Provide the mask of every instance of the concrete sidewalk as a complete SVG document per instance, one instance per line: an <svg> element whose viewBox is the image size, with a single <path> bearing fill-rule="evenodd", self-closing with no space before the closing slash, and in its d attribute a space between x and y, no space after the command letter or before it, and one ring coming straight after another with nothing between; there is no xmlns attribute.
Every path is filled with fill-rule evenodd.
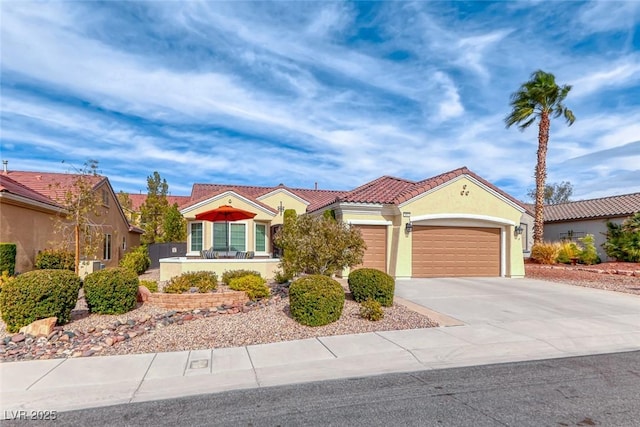
<svg viewBox="0 0 640 427"><path fill-rule="evenodd" d="M0 409L4 418L17 410L60 411L250 388L390 373L640 350L640 296L527 279L456 279L420 279L396 282L396 301L439 321L442 327L326 337L243 347L164 353L0 363Z"/></svg>
<svg viewBox="0 0 640 427"><path fill-rule="evenodd" d="M60 411L250 388L389 373L574 356L640 349L640 315L623 314L594 319L577 319L570 328L553 328L542 320L519 322L517 328L483 324L335 336L234 348L163 353L2 363L0 367L1 390L0 408L4 417L16 410Z"/></svg>

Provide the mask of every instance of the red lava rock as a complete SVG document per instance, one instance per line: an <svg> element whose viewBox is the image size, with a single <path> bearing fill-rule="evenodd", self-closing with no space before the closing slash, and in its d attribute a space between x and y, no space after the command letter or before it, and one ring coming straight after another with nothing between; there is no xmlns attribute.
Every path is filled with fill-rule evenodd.
<svg viewBox="0 0 640 427"><path fill-rule="evenodd" d="M187 321L193 320L194 316L190 314L185 314L187 315L184 315L182 320Z"/></svg>
<svg viewBox="0 0 640 427"><path fill-rule="evenodd" d="M89 357L96 353L95 352L94 350L88 350L81 353L81 357Z"/></svg>
<svg viewBox="0 0 640 427"><path fill-rule="evenodd" d="M61 335L58 339L58 341L64 342L68 342L70 339L69 335L65 334L61 334Z"/></svg>
<svg viewBox="0 0 640 427"><path fill-rule="evenodd" d="M25 335L21 333L19 334L13 335L11 339L12 342L17 343L21 342L25 340Z"/></svg>
<svg viewBox="0 0 640 427"><path fill-rule="evenodd" d="M104 341L104 343L108 346L112 346L114 344L115 340L113 338L109 337L107 337Z"/></svg>

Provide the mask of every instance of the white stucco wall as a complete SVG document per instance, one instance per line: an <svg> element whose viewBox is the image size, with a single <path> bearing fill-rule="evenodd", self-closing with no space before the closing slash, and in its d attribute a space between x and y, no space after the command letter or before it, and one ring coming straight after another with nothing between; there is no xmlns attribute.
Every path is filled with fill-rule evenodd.
<svg viewBox="0 0 640 427"><path fill-rule="evenodd" d="M559 241L567 237L568 232L572 231L574 236L573 240L588 234L594 235L596 249L602 261L613 261L606 254L602 247L606 240L606 234L607 230L606 225L607 219L592 220L576 221L556 223L547 223L544 227L544 237L545 241ZM617 224L621 224L626 218L613 218L608 220Z"/></svg>

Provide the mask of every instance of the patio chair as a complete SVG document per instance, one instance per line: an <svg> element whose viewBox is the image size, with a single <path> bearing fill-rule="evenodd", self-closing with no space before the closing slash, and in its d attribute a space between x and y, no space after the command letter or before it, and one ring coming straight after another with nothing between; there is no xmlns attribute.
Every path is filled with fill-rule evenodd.
<svg viewBox="0 0 640 427"><path fill-rule="evenodd" d="M245 259L246 255L246 252L238 251L235 256L236 259Z"/></svg>
<svg viewBox="0 0 640 427"><path fill-rule="evenodd" d="M253 251L249 251L247 252L246 253L246 259L253 259L255 255L255 252Z"/></svg>

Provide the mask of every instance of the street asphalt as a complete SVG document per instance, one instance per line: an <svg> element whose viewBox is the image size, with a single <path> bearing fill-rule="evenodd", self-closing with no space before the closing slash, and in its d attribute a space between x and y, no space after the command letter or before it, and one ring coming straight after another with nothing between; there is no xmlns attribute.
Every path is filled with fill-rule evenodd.
<svg viewBox="0 0 640 427"><path fill-rule="evenodd" d="M395 291L400 300L415 304L434 314L446 327L334 336L233 348L219 348L179 352L0 363L0 414L5 419L14 417L16 411L34 412L71 410L246 389L396 373L640 350L640 296L526 279L484 278L466 279L426 279L397 281Z"/></svg>

